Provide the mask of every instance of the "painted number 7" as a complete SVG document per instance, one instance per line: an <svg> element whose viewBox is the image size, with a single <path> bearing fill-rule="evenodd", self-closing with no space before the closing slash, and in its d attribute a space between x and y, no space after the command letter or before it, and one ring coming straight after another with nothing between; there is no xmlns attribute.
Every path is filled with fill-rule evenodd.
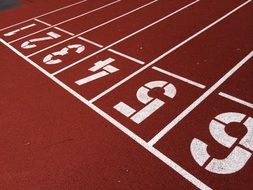
<svg viewBox="0 0 253 190"><path fill-rule="evenodd" d="M138 100L145 105L147 105L145 107L138 111L123 102L121 102L114 106L114 110L115 109L127 117L130 117L131 120L138 124L139 124L149 117L151 115L165 104L166 103L157 98L150 97L148 94L151 89L158 88L163 88L164 90L164 94L165 96L170 98L174 98L176 94L176 89L174 85L165 81L152 81L139 88L136 94Z"/></svg>

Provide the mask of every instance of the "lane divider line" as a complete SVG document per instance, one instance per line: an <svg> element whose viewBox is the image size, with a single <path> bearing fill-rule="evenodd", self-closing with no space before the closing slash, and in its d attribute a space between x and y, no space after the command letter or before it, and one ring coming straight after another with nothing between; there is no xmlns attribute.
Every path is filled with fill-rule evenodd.
<svg viewBox="0 0 253 190"><path fill-rule="evenodd" d="M51 27L53 25L46 23L48 22L45 22L39 19L33 19L36 21L47 26ZM11 43L10 41L9 43Z"/></svg>
<svg viewBox="0 0 253 190"><path fill-rule="evenodd" d="M78 37L86 33L96 29L110 23L119 19L123 17L133 13L140 10L141 9L146 7L147 6L152 4L153 3L157 2L159 0L154 0L156 1L153 1L142 6L134 9L133 10L128 12L124 14L114 18L101 24L84 31L72 37L66 39L62 41L47 47L48 48L45 48L29 55L29 57L33 56L44 51L56 46L63 43L68 41L76 37Z"/></svg>
<svg viewBox="0 0 253 190"><path fill-rule="evenodd" d="M206 86L197 82L191 80L186 78L170 72L168 71L155 66L154 66L151 68L159 72L172 77L184 82L188 83L189 84L202 89L206 88Z"/></svg>
<svg viewBox="0 0 253 190"><path fill-rule="evenodd" d="M11 44L18 41L28 37L39 33L49 29L63 24L76 19L87 15L103 9L119 2L121 2L121 0L117 0L112 2L97 8L87 12L71 18L63 21L53 25L48 25L46 24L49 24L45 22L40 19L41 20L35 19L33 20L35 20L42 23L47 25L48 26L49 26L49 27L42 29L27 35L21 37L10 42L8 43Z"/></svg>
<svg viewBox="0 0 253 190"><path fill-rule="evenodd" d="M0 31L2 31L10 28L24 23L30 21L34 19L40 18L44 16L46 16L59 11L69 8L73 6L78 5L87 1L88 0L84 0L74 3L71 4L63 7L61 8L56 9L52 11L45 13L35 17L22 21L12 25L8 26L4 28L1 28Z"/></svg>
<svg viewBox="0 0 253 190"><path fill-rule="evenodd" d="M120 56L128 59L132 61L141 65L145 64L145 62L130 56L120 52L112 49L108 49L108 51L109 51Z"/></svg>
<svg viewBox="0 0 253 190"><path fill-rule="evenodd" d="M59 70L52 74L55 75L56 75L78 64L83 61L88 59L89 58L94 56L103 51L108 49L117 44L118 44L123 41L130 38L131 37L149 28L150 28L155 25L170 17L171 17L176 14L188 8L196 3L200 1L201 0L197 0L193 2L189 4L188 4L185 6L164 17L163 18L156 21L139 30L138 30L123 38L115 42L92 54L88 55L88 56L81 59L76 62L65 67ZM36 54L32 54L28 56L30 57Z"/></svg>
<svg viewBox="0 0 253 190"><path fill-rule="evenodd" d="M223 92L220 92L219 95L225 98L238 103L245 106L250 108L253 109L253 104L246 101L233 96Z"/></svg>
<svg viewBox="0 0 253 190"><path fill-rule="evenodd" d="M196 33L191 36L177 45L167 51L152 61L141 68L124 79L123 79L109 88L92 99L90 100L92 103L96 101L113 90L120 86L132 78L145 70L158 62L173 52L181 47L194 39L205 32L219 23L237 11L251 2L253 1L251 0L247 0L249 1L245 2L239 6L223 16L215 21ZM54 73L57 74L79 63L78 60L77 62L62 69ZM92 56L96 54L94 52L94 54Z"/></svg>
<svg viewBox="0 0 253 190"><path fill-rule="evenodd" d="M158 150L155 148L151 146L145 141L120 123L109 115L83 97L75 91L61 81L38 65L9 44L2 39L0 39L0 43L1 42L10 49L18 55L45 75L56 83L75 97L105 119L121 131L127 135L133 140L144 148L164 163L194 185L198 188L202 190L212 190L211 188L198 179L172 160L163 154Z"/></svg>
<svg viewBox="0 0 253 190"><path fill-rule="evenodd" d="M100 48L104 48L103 47L102 45L95 42L87 39L83 37L79 36L80 37L76 37L79 39L86 42L91 44Z"/></svg>
<svg viewBox="0 0 253 190"><path fill-rule="evenodd" d="M75 34L72 33L59 27L53 27L56 29L70 35L70 36L74 36Z"/></svg>
<svg viewBox="0 0 253 190"><path fill-rule="evenodd" d="M147 143L151 146L153 146L165 135L173 128L183 119L190 113L207 98L216 90L229 78L239 69L249 60L251 59L253 55L253 51L251 51L248 55L237 64L228 72L222 77L213 85L204 93L198 98L188 107L182 112L171 122L166 126L156 135Z"/></svg>

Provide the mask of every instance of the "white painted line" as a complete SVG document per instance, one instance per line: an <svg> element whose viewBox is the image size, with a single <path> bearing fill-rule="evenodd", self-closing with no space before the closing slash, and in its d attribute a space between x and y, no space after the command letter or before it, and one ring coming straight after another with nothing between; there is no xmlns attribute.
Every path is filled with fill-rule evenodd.
<svg viewBox="0 0 253 190"><path fill-rule="evenodd" d="M153 147L148 145L148 143L124 126L99 108L93 104L92 104L87 100L75 91L61 81L55 77L53 76L41 67L31 60L25 56L23 54L6 42L4 40L0 39L0 43L1 42L13 51L19 56L25 60L40 71L41 72L60 86L71 94L83 103L88 106L98 114L111 123L121 131L127 135L136 142L163 162L171 168L178 173L184 178L190 182L198 188L202 190L211 190L211 188L209 187L201 181L191 174L184 169L172 160L167 157L159 151Z"/></svg>
<svg viewBox="0 0 253 190"><path fill-rule="evenodd" d="M60 42L48 47L38 51L34 53L29 55L29 57L33 56L44 51L56 46L70 40L74 38L82 35L86 33L96 29L100 27L110 23L116 20L135 12L148 5L146 3L146 5L140 7L133 10L122 15L110 20L99 25L89 29L74 36L70 38L64 40ZM155 0L150 3L148 3L149 6L150 4L155 2L159 0Z"/></svg>
<svg viewBox="0 0 253 190"><path fill-rule="evenodd" d="M164 128L155 136L147 143L151 146L152 146L155 144L165 135L174 127L191 112L208 97L221 85L231 76L240 68L250 59L251 59L253 55L253 51L251 51L247 56L236 65L227 73L212 86L196 100L188 107L181 113L170 123Z"/></svg>
<svg viewBox="0 0 253 190"><path fill-rule="evenodd" d="M15 24L9 26L4 28L0 29L0 31L2 31L9 28L16 26L20 24L23 24L24 23L32 20L38 18L48 15L49 15L56 12L69 8L73 6L78 5L87 1L88 0L83 0L69 5L67 6L61 7L63 8L56 9L52 11L48 12L44 14L42 14L38 16L31 18Z"/></svg>
<svg viewBox="0 0 253 190"><path fill-rule="evenodd" d="M74 34L68 31L58 27L54 27L54 28L67 34L71 36L74 36Z"/></svg>
<svg viewBox="0 0 253 190"><path fill-rule="evenodd" d="M38 22L39 22L48 26L51 26L48 28L54 28L58 30L71 36L74 36L74 34L68 31L58 27L54 27L50 24L39 19L33 19L36 20ZM12 42L9 42L10 45Z"/></svg>
<svg viewBox="0 0 253 190"><path fill-rule="evenodd" d="M87 39L80 36L77 38L91 44L100 48L104 48L103 47L102 45Z"/></svg>
<svg viewBox="0 0 253 190"><path fill-rule="evenodd" d="M253 109L253 104L243 100L230 95L226 93L220 92L219 95L230 100L238 103L248 107L252 109Z"/></svg>
<svg viewBox="0 0 253 190"><path fill-rule="evenodd" d="M58 23L53 25L50 25L50 27L45 28L32 33L21 37L10 42L9 43L11 44L15 42L28 37L36 34L49 29L63 24L76 19L87 15L100 10L110 6L121 1L122 0L117 0L107 4L100 7L87 12L71 18ZM34 19L34 20L38 21L35 19ZM45 23L46 22L42 23L45 24Z"/></svg>
<svg viewBox="0 0 253 190"><path fill-rule="evenodd" d="M158 2L158 0L154 0L154 1L148 3L144 5L130 11L126 13L112 19L108 21L96 26L85 31L79 34L80 35L87 33L96 29L100 27L108 24L114 21L126 16L138 11L144 8L157 2Z"/></svg>
<svg viewBox="0 0 253 190"><path fill-rule="evenodd" d="M170 72L163 69L159 68L155 66L151 68L159 72L172 77L180 80L187 83L202 89L206 88L206 86L202 84L196 82L183 77Z"/></svg>
<svg viewBox="0 0 253 190"><path fill-rule="evenodd" d="M45 22L39 19L34 19L34 20L47 26L51 27L51 24Z"/></svg>
<svg viewBox="0 0 253 190"><path fill-rule="evenodd" d="M142 65L146 63L145 62L138 59L134 58L130 56L117 51L112 49L107 50L113 53L128 59L132 61Z"/></svg>
<svg viewBox="0 0 253 190"><path fill-rule="evenodd" d="M253 0L248 0L248 1L242 4L225 15L212 23L198 32L188 38L182 42L172 48L155 59L141 68L124 79L120 81L108 89L103 92L92 99L90 100L92 103L99 99L105 95L121 85L132 78L159 61L187 43L200 35L223 20L238 10L252 1ZM73 66L78 63L77 61L77 63L73 63L73 64L66 67L66 69L64 68L58 71L57 73L59 73Z"/></svg>
<svg viewBox="0 0 253 190"><path fill-rule="evenodd" d="M112 49L108 49L108 51L109 51L120 56L130 60L137 63L142 65L146 63L142 61L128 55L124 54ZM104 48L103 47L102 45L87 39L88 38L86 38L79 36L80 37L76 37L79 39L89 43L100 48Z"/></svg>
<svg viewBox="0 0 253 190"><path fill-rule="evenodd" d="M140 33L145 30L152 27L153 26L174 15L178 13L200 1L201 0L197 0L183 7L168 15L154 22L139 30L111 44L96 52L78 61L63 68L55 72L54 75L55 75L68 69L93 56L103 51L108 49L117 44L139 33ZM34 54L29 55L32 56L36 54ZM44 48L43 52L45 50ZM39 50L38 54L40 52Z"/></svg>

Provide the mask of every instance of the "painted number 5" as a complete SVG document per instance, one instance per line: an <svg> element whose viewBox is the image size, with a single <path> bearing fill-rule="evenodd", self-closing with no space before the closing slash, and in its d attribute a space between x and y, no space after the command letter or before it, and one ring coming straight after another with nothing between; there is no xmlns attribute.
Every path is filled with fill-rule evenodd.
<svg viewBox="0 0 253 190"><path fill-rule="evenodd" d="M246 118L246 115L240 113L230 112L226 112L228 113L223 113L217 116L211 121L209 126L209 130L213 138L220 144L228 148L230 148L235 144L238 139L227 134L225 130L227 124L234 123L240 123L245 120L242 126L246 127L247 131L246 135L239 141L239 143L231 152L226 158L222 159L218 159L214 158L207 162L211 156L208 154L207 149L208 145L202 141L196 138L192 140L191 145L191 151L192 155L195 160L200 166L206 165L205 169L213 173L220 174L229 174L237 172L243 168L252 155L253 154L249 151L253 151L253 118L250 117Z"/></svg>
<svg viewBox="0 0 253 190"><path fill-rule="evenodd" d="M115 109L127 117L130 117L131 120L138 124L139 124L149 117L151 115L165 104L166 103L157 98L153 98L148 95L148 94L151 89L158 88L163 88L164 90L164 95L170 98L174 98L176 94L176 89L174 85L169 83L165 81L152 81L139 88L136 95L138 100L142 103L146 105L145 107L138 111L134 109L126 104L122 102L118 103L114 108Z"/></svg>

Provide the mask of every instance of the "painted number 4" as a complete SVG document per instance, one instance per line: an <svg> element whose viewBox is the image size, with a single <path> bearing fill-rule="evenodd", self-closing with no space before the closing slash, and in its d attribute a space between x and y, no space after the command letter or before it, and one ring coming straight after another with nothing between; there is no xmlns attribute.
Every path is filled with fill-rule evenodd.
<svg viewBox="0 0 253 190"><path fill-rule="evenodd" d="M155 112L165 104L166 103L157 98L150 97L148 94L151 89L158 88L163 88L164 90L164 94L166 97L173 98L176 96L176 89L174 85L169 83L165 81L152 81L139 88L136 94L138 100L145 105L147 105L145 107L138 111L126 104L122 102L121 102L114 106L114 110L115 109L127 117L130 117L131 120L138 124L142 122Z"/></svg>
<svg viewBox="0 0 253 190"><path fill-rule="evenodd" d="M231 174L237 172L243 168L252 155L253 149L253 118L249 117L247 118L244 114L233 112L226 112L228 113L223 113L217 116L211 121L209 126L209 130L213 138L220 144L225 147L230 148L239 140L234 137L227 134L225 130L226 126L231 123L239 123L243 122L242 126L246 127L247 131L246 135L242 138L227 157L223 159L218 159L214 158L210 160L210 156L207 151L208 145L202 141L196 138L192 140L191 145L191 152L193 157L197 163L201 166L206 165L205 169L213 173L220 174Z"/></svg>
<svg viewBox="0 0 253 190"><path fill-rule="evenodd" d="M100 78L104 77L112 73L119 71L119 69L111 65L110 64L115 61L113 58L109 58L103 61L99 61L95 63L93 67L89 68L89 71L93 72L97 72L89 76L76 81L75 82L76 84L80 86L96 80Z"/></svg>

